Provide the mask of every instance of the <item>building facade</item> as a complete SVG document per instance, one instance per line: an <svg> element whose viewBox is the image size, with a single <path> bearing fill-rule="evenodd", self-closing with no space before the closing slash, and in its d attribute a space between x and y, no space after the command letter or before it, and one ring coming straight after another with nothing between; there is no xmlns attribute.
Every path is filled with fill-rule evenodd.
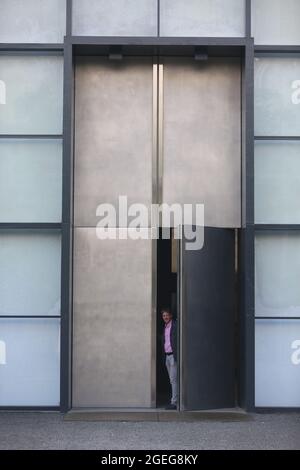
<svg viewBox="0 0 300 470"><path fill-rule="evenodd" d="M0 407L56 409L64 412L74 408L156 408L162 405L168 392L158 341L161 331L160 308L170 304L179 321L179 410L241 406L248 411L279 408L292 409L300 407L300 5L296 0L0 0ZM205 204L204 249L190 252L182 240L145 237L135 240L121 235L134 229L129 221L116 217L113 237L103 240L97 231L100 204L110 204L119 209L120 196L126 196L128 205L140 204L149 209L152 204ZM154 222L146 217L141 224L143 233L150 234Z"/></svg>

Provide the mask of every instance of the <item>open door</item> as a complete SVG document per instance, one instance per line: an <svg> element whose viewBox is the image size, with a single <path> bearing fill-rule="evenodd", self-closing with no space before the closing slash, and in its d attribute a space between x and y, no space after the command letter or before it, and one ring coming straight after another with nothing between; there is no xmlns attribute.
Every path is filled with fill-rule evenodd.
<svg viewBox="0 0 300 470"><path fill-rule="evenodd" d="M233 229L215 228L204 227L204 244L202 250L187 250L184 236L181 241L180 258L180 339L180 409L185 410L198 410L224 408L231 408L235 406L235 312L235 233Z"/></svg>

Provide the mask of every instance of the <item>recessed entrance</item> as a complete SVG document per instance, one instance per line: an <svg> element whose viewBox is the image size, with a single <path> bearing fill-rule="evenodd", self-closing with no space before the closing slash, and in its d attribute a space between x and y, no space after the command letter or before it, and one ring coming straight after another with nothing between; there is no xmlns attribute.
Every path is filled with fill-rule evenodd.
<svg viewBox="0 0 300 470"><path fill-rule="evenodd" d="M178 335L177 341L178 361L178 391L179 395L178 410L199 410L225 408L234 408L238 401L237 391L238 379L238 348L239 338L238 293L237 286L238 270L237 230L214 228L204 227L204 244L201 250L187 250L185 236L180 240L159 238L157 248L157 387L157 408L165 407L170 402L171 394L170 382L165 364L165 357L161 341L164 328L161 315L161 310L169 307L177 323Z"/></svg>
<svg viewBox="0 0 300 470"><path fill-rule="evenodd" d="M165 357L162 344L162 338L164 327L162 319L161 310L165 308L170 308L174 320L178 321L178 277L177 273L178 251L178 240L174 240L174 231L172 230L169 238L162 239L162 229L160 229L160 238L157 243L157 348L156 397L156 404L158 408L164 407L170 403L171 393L171 389L167 371L165 364Z"/></svg>
<svg viewBox="0 0 300 470"><path fill-rule="evenodd" d="M176 313L180 327L179 347L180 353L179 381L180 409L204 409L212 406L201 393L211 396L214 389L232 386L232 362L229 358L232 344L231 297L234 230L240 227L241 95L241 64L238 58L212 57L200 63L192 58L123 57L119 62L96 56L85 56L76 58L75 77L75 155L74 178L74 288L73 311L73 407L116 408L153 408L164 405L168 399L168 380L163 364L158 337L160 332L160 307L169 306ZM127 195L128 204L141 203L150 210L151 203L205 205L206 245L193 256L180 244L167 240L135 240L120 236L130 224L119 218L118 197ZM97 208L102 202L116 206L115 239L97 239L96 228L98 221ZM189 349L190 344L199 344L198 337L202 346L207 340L212 351L220 347L227 349L228 369L223 383L209 381L209 372L220 357L198 348ZM197 366L197 356L210 365L203 376ZM229 330L224 337L217 335L216 322ZM218 401L218 406L232 406L232 396L225 402ZM199 299L198 281L206 287ZM151 220L144 220L144 228L150 232ZM223 297L214 295L216 289L224 293ZM200 323L206 319L207 330ZM206 384L197 379L206 377ZM219 306L226 303L222 313Z"/></svg>

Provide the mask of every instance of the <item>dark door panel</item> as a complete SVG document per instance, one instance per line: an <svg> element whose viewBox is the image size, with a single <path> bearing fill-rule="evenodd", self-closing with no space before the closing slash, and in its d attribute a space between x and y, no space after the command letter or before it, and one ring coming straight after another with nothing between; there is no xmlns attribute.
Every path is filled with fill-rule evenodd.
<svg viewBox="0 0 300 470"><path fill-rule="evenodd" d="M204 234L204 245L202 249L197 251L186 251L184 239L182 243L181 265L182 287L181 349L181 408L189 410L226 408L235 406L235 365L234 354L235 266L235 234L233 229L210 228L206 227Z"/></svg>

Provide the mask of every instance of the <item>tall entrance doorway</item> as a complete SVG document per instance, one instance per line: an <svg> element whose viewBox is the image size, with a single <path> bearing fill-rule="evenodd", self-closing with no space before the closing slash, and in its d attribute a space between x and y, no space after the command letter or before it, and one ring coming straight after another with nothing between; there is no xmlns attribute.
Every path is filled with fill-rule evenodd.
<svg viewBox="0 0 300 470"><path fill-rule="evenodd" d="M73 358L73 407L136 408L154 408L160 404L157 392L161 386L159 373L158 330L160 299L179 312L179 391L181 409L199 409L232 406L233 330L233 305L234 229L240 228L241 196L240 182L241 152L241 64L238 58L212 57L205 61L196 61L192 58L151 57L125 57L116 61L103 57L85 56L77 58L75 69L75 155L74 178L74 215ZM123 218L119 196L127 196L127 208L140 203L150 210L151 204L204 204L205 226L204 249L187 253L181 243L175 296L161 291L167 283L166 279L157 285L159 265L167 255L159 241L146 236L138 241L126 236L130 231L130 217ZM103 210L103 203L116 207L115 225L111 230L113 236L107 239L96 228ZM218 355L213 354L218 342L227 356L225 368ZM151 216L142 220L144 234L151 232ZM225 377L217 374L220 367Z"/></svg>

